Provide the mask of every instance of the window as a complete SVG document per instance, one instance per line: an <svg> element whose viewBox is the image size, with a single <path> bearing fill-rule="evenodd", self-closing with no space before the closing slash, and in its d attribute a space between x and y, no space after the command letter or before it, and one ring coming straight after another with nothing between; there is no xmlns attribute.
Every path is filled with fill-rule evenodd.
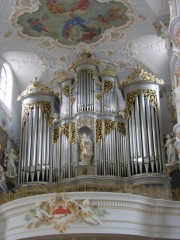
<svg viewBox="0 0 180 240"><path fill-rule="evenodd" d="M6 107L10 110L11 104L12 88L12 77L11 70L8 64L4 63L1 68L0 77L0 100L4 103Z"/></svg>

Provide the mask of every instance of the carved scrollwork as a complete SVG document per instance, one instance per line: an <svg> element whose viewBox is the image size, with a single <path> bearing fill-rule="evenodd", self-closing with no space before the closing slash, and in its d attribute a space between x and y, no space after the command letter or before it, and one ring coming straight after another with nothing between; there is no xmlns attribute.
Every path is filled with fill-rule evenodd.
<svg viewBox="0 0 180 240"><path fill-rule="evenodd" d="M143 89L141 90L137 90L127 93L126 99L127 109L127 117L129 118L131 114L131 108L135 101L138 96L142 93L144 94L144 96L148 98L150 102L152 107L154 108L157 115L158 117L159 113L158 106L157 95L156 90L148 89L147 90Z"/></svg>
<svg viewBox="0 0 180 240"><path fill-rule="evenodd" d="M154 108L157 115L158 117L159 115L158 105L157 94L155 90L151 90L149 89L147 90L143 90L144 95L147 97L148 97L149 101L150 101L153 108Z"/></svg>
<svg viewBox="0 0 180 240"><path fill-rule="evenodd" d="M99 93L94 96L97 98L101 103L102 101L102 97L103 97L101 93Z"/></svg>
<svg viewBox="0 0 180 240"><path fill-rule="evenodd" d="M69 85L65 85L62 89L62 93L63 92L65 96L69 97L70 93L70 89L71 90Z"/></svg>
<svg viewBox="0 0 180 240"><path fill-rule="evenodd" d="M59 136L59 134L64 134L67 138L68 139L73 143L71 144L75 144L76 142L76 123L74 122L70 123L72 124L65 123L67 124L64 124L60 127L59 128L54 130L54 135L52 136L54 136L53 140L54 138L54 143L56 142Z"/></svg>
<svg viewBox="0 0 180 240"><path fill-rule="evenodd" d="M126 99L127 109L127 117L129 118L131 114L131 108L135 101L138 96L140 95L141 91L142 90L138 90L131 92L127 93Z"/></svg>
<svg viewBox="0 0 180 240"><path fill-rule="evenodd" d="M22 128L23 128L28 117L29 113L34 107L34 103L31 103L23 105L22 110Z"/></svg>
<svg viewBox="0 0 180 240"><path fill-rule="evenodd" d="M101 141L99 140L102 140L103 136L103 120L97 120L96 123L96 142L97 144Z"/></svg>
<svg viewBox="0 0 180 240"><path fill-rule="evenodd" d="M23 105L22 120L22 128L23 128L28 117L29 113L34 107L35 105L40 108L41 108L42 111L46 120L48 121L48 125L50 126L51 122L51 107L49 102L37 101L38 102L34 102Z"/></svg>
<svg viewBox="0 0 180 240"><path fill-rule="evenodd" d="M49 102L36 102L37 106L41 108L43 113L45 117L48 122L49 127L51 123L51 107Z"/></svg>
<svg viewBox="0 0 180 240"><path fill-rule="evenodd" d="M115 127L116 125L115 121L109 120L104 120L104 136L108 135Z"/></svg>
<svg viewBox="0 0 180 240"><path fill-rule="evenodd" d="M76 127L74 126L76 126L75 122L72 122L71 127L71 141L74 145L76 142Z"/></svg>
<svg viewBox="0 0 180 240"><path fill-rule="evenodd" d="M126 124L123 122L118 122L117 124L117 128L120 133L125 136L126 136Z"/></svg>
<svg viewBox="0 0 180 240"><path fill-rule="evenodd" d="M112 81L106 80L105 79L103 87L103 91L106 93L107 92L113 87L114 83Z"/></svg>
<svg viewBox="0 0 180 240"><path fill-rule="evenodd" d="M133 71L132 72L128 77L126 81L122 82L120 85L120 87L128 85L134 82L135 82L145 81L154 82L158 84L163 85L164 83L163 79L159 79L154 75L151 73L150 73L143 69L136 68L132 68Z"/></svg>
<svg viewBox="0 0 180 240"><path fill-rule="evenodd" d="M70 124L66 124L68 123L65 124L60 127L60 132L63 134L69 139L69 135L70 137L69 132L69 128Z"/></svg>
<svg viewBox="0 0 180 240"><path fill-rule="evenodd" d="M56 93L45 85L42 84L38 82L36 78L36 82L31 83L23 92L19 95L17 100L20 101L21 99L30 95L39 94L46 94L50 95L57 96L60 94Z"/></svg>
<svg viewBox="0 0 180 240"><path fill-rule="evenodd" d="M57 128L53 130L53 143L55 143L59 137L59 128Z"/></svg>

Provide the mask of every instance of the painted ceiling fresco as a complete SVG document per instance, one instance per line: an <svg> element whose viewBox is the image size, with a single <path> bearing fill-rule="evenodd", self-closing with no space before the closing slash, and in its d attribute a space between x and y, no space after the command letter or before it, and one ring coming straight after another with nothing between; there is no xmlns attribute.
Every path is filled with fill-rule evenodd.
<svg viewBox="0 0 180 240"><path fill-rule="evenodd" d="M75 45L81 42L87 43L87 44L96 42L100 39L105 31L113 27L118 27L123 26L127 24L129 20L128 14L128 7L121 2L110 1L105 3L99 2L95 0L51 0L41 0L39 7L37 11L31 13L27 12L19 16L17 23L23 27L23 34L27 35L31 37L39 37L43 36L47 37L51 37L60 43L64 45Z"/></svg>

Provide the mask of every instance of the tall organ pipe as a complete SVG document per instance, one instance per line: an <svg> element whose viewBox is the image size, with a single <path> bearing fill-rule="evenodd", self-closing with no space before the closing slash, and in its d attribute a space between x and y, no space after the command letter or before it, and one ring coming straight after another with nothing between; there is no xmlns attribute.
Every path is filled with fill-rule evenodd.
<svg viewBox="0 0 180 240"><path fill-rule="evenodd" d="M161 135L160 120L157 114L157 109L160 109L159 102L155 99L159 99L159 93L157 83L152 82L148 81L142 81L138 79L134 83L133 81L129 84L123 86L122 88L125 96L128 112L128 133L130 154L131 164L131 174L134 175L141 173L146 173L151 172L156 170L157 173L162 173L161 169L162 159L161 139ZM136 171L134 173L133 160L137 159L140 172L137 167ZM154 169L154 160L156 162L156 166ZM142 158L142 164L140 163Z"/></svg>

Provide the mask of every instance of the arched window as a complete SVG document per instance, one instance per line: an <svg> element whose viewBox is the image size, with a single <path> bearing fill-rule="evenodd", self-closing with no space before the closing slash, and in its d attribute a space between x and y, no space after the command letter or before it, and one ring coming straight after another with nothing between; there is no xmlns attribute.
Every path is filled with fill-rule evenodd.
<svg viewBox="0 0 180 240"><path fill-rule="evenodd" d="M0 77L0 100L4 103L6 107L10 110L11 105L12 91L12 75L11 70L8 64L6 63L4 63L1 68Z"/></svg>

